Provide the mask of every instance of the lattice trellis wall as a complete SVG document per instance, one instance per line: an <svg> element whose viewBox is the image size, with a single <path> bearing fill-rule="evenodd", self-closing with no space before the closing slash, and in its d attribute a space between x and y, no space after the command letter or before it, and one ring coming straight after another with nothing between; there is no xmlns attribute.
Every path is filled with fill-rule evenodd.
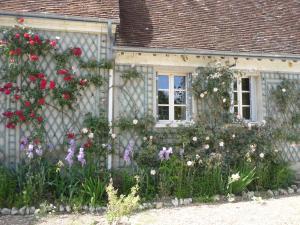
<svg viewBox="0 0 300 225"><path fill-rule="evenodd" d="M153 105L154 93L153 89L154 87L153 82L155 82L155 76L153 71L153 67L149 66L137 66L136 68L138 72L142 75L140 79L134 79L130 81L123 87L116 87L114 91L114 119L117 119L122 116L127 117L142 117L147 114L152 115L153 113ZM114 167L121 167L125 165L125 163L123 160L123 153L125 149L128 145L130 141L134 141L134 148L138 148L141 144L141 140L132 132L127 132L117 137L116 150L113 160ZM122 85L124 82L121 77L124 71L130 69L131 65L116 65L115 70L115 86Z"/></svg>
<svg viewBox="0 0 300 225"><path fill-rule="evenodd" d="M47 141L58 150L63 142L66 130L72 130L80 127L85 114L90 112L94 115L99 115L99 113L107 113L108 91L108 87L106 83L103 87L99 88L92 86L80 94L81 95L75 107L75 111L67 111L67 115L64 115L60 112L52 108L47 109L44 113L46 120ZM94 34L71 32L39 31L38 33L48 38L54 39L59 36L58 46L61 51L73 47L80 47L83 52L82 56L84 60L90 59L94 59L99 61L107 58L108 48L108 35L103 33ZM23 126L15 130L5 128L5 124L1 121L0 126L0 161L4 161L9 164L13 164L19 161L20 156L19 151L19 141L22 136L26 136L30 134L30 131ZM47 57L43 59L42 58L41 69L44 70L47 77L57 77L55 64L50 57ZM89 72L108 78L108 72L104 70L99 70L99 69L91 71L80 69L75 62L71 64L77 75L78 74L84 75ZM0 95L0 115L7 109L12 109L16 108L16 105L3 95ZM3 64L3 59L0 60L0 69Z"/></svg>
<svg viewBox="0 0 300 225"><path fill-rule="evenodd" d="M264 115L269 116L275 117L276 119L281 120L280 115L275 113L276 112L274 104L271 99L270 97L270 93L281 83L283 77L284 78L292 80L300 80L300 74L291 74L270 72L268 73L264 72L266 73L261 73L262 79L262 83L263 103L263 107ZM279 146L284 152L283 156L285 160L293 162L300 162L300 146L298 145L293 145L290 143L284 143ZM300 88L300 85L297 87Z"/></svg>

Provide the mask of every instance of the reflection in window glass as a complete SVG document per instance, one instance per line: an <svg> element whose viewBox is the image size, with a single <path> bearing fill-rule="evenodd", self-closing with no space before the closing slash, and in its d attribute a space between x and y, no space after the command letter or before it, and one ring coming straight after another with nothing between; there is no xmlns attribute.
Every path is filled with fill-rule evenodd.
<svg viewBox="0 0 300 225"><path fill-rule="evenodd" d="M158 76L158 89L169 89L169 77L166 75L162 75Z"/></svg>
<svg viewBox="0 0 300 225"><path fill-rule="evenodd" d="M158 91L158 104L169 104L169 91Z"/></svg>
<svg viewBox="0 0 300 225"><path fill-rule="evenodd" d="M242 93L242 104L245 105L250 105L250 93L248 92L246 93Z"/></svg>
<svg viewBox="0 0 300 225"><path fill-rule="evenodd" d="M185 89L186 84L185 77L186 76L174 76L174 89Z"/></svg>
<svg viewBox="0 0 300 225"><path fill-rule="evenodd" d="M184 106L175 106L174 109L174 114L175 120L185 120L186 118L186 107Z"/></svg>
<svg viewBox="0 0 300 225"><path fill-rule="evenodd" d="M159 120L169 120L169 106L159 106L158 109Z"/></svg>
<svg viewBox="0 0 300 225"><path fill-rule="evenodd" d="M174 104L186 104L186 92L184 91L175 91L174 96Z"/></svg>

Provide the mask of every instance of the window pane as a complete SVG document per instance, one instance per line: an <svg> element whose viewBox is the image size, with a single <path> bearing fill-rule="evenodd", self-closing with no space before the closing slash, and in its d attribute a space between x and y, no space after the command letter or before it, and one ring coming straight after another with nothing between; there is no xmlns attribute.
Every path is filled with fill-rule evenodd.
<svg viewBox="0 0 300 225"><path fill-rule="evenodd" d="M158 91L158 104L169 104L169 91Z"/></svg>
<svg viewBox="0 0 300 225"><path fill-rule="evenodd" d="M245 91L249 91L250 89L250 85L249 78L242 78L242 90Z"/></svg>
<svg viewBox="0 0 300 225"><path fill-rule="evenodd" d="M237 116L238 112L238 107L234 107L234 112Z"/></svg>
<svg viewBox="0 0 300 225"><path fill-rule="evenodd" d="M184 83L186 83L185 78L185 76L175 76L174 79L174 89L185 89L186 84Z"/></svg>
<svg viewBox="0 0 300 225"><path fill-rule="evenodd" d="M182 106L175 106L174 109L174 114L175 120L186 120L186 107Z"/></svg>
<svg viewBox="0 0 300 225"><path fill-rule="evenodd" d="M245 105L250 105L250 93L242 93L242 104Z"/></svg>
<svg viewBox="0 0 300 225"><path fill-rule="evenodd" d="M174 104L186 104L186 92L184 91L175 91L174 94Z"/></svg>
<svg viewBox="0 0 300 225"><path fill-rule="evenodd" d="M238 101L237 92L234 92L234 105L237 105L238 103Z"/></svg>
<svg viewBox="0 0 300 225"><path fill-rule="evenodd" d="M158 109L158 116L159 120L169 120L169 107L167 106L159 106Z"/></svg>
<svg viewBox="0 0 300 225"><path fill-rule="evenodd" d="M166 75L159 75L158 78L158 89L169 89L169 77Z"/></svg>
<svg viewBox="0 0 300 225"><path fill-rule="evenodd" d="M243 118L246 119L250 119L250 107L243 107Z"/></svg>

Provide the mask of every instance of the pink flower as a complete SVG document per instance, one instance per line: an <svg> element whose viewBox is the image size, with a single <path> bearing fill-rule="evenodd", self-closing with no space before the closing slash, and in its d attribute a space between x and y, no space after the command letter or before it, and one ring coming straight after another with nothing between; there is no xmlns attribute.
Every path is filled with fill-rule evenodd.
<svg viewBox="0 0 300 225"><path fill-rule="evenodd" d="M38 56L34 54L30 54L30 61L34 62L39 60L39 57Z"/></svg>

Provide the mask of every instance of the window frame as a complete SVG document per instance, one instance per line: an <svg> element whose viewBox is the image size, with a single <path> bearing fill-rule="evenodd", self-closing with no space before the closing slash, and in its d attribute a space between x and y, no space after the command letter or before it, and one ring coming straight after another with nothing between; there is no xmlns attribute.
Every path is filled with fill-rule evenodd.
<svg viewBox="0 0 300 225"><path fill-rule="evenodd" d="M188 121L188 74L183 73L171 72L157 72L156 75L156 106L156 110L155 114L157 119L157 127L172 126L176 126L180 124L186 124ZM158 99L158 92L161 91L165 91L168 89L160 89L158 84L159 76L168 76L169 87L168 92L169 90L169 103L167 104L159 104ZM168 106L169 108L169 119L167 120L160 120L159 117L159 106ZM185 107L185 120L175 120L175 109L176 105L178 107ZM185 77L185 88L183 89L175 89L174 87L175 81L175 77L177 76L181 76ZM185 104L175 104L175 92L177 91L184 91L185 93Z"/></svg>

